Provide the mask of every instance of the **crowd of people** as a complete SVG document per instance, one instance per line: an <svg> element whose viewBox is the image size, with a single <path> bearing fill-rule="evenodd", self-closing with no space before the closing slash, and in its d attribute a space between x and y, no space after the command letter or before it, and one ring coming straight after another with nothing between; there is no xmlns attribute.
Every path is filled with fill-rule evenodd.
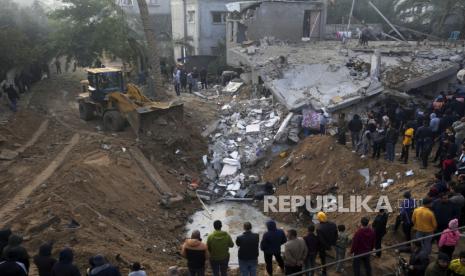
<svg viewBox="0 0 465 276"><path fill-rule="evenodd" d="M59 252L58 260L52 256L53 243L46 243L40 246L37 255L33 256L32 260L37 269L38 276L78 276L82 275L93 276L120 276L121 274L118 268L110 264L103 255L96 255L90 258L88 267L84 273L81 273L77 266L73 263L74 257L74 251L70 248L65 248ZM30 256L28 252L22 245L23 240L21 236L12 233L10 229L0 230L0 275L5 276L24 276L28 275L31 267L30 260ZM139 263L136 262L131 265L131 271L128 276L146 276L145 272Z"/></svg>
<svg viewBox="0 0 465 276"><path fill-rule="evenodd" d="M207 89L208 85L207 80L207 69L203 67L200 71L194 66L192 70L188 70L182 65L179 63L173 71L173 81L176 94L179 96L181 95L181 92L186 92L191 93L194 91L199 91L199 89ZM200 82L200 88L199 85L199 80Z"/></svg>

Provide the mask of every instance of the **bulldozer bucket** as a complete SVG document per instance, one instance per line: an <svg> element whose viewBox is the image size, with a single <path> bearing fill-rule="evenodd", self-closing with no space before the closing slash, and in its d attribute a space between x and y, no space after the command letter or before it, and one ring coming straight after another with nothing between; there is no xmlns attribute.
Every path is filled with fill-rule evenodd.
<svg viewBox="0 0 465 276"><path fill-rule="evenodd" d="M183 104L175 104L165 108L155 108L148 106L140 107L126 114L127 119L132 128L139 137L141 135L148 136L152 134L156 134L160 131L160 127L166 125L170 125L182 123L183 117Z"/></svg>

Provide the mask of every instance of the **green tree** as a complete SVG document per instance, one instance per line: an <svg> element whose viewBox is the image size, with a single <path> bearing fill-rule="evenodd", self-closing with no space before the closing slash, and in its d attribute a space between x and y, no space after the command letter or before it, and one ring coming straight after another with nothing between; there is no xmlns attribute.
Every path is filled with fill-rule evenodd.
<svg viewBox="0 0 465 276"><path fill-rule="evenodd" d="M49 42L51 29L48 19L44 10L38 1L35 1L31 7L21 7L10 0L0 0L0 34L0 68L0 80L5 78L6 73L11 69L16 67L25 69L34 64L40 64L45 62L49 59L52 47Z"/></svg>
<svg viewBox="0 0 465 276"><path fill-rule="evenodd" d="M129 28L123 10L112 0L62 0L63 6L50 14L55 21L57 31L53 34L54 48L55 46L57 56L65 56L76 59L81 66L91 66L93 62L104 54L108 54L112 57L119 57L125 62L132 62L137 56L137 52L131 45L137 35Z"/></svg>

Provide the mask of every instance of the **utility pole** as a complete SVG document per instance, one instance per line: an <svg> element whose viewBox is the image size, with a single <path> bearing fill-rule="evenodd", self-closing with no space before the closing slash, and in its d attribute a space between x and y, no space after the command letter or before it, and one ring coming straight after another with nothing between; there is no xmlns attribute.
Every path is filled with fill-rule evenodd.
<svg viewBox="0 0 465 276"><path fill-rule="evenodd" d="M146 0L137 0L141 19L147 43L148 49L149 70L148 73L149 91L149 96L161 100L168 98L168 96L162 84L162 80L160 66L160 59L158 53L156 38L154 29L152 24L151 24L147 5Z"/></svg>

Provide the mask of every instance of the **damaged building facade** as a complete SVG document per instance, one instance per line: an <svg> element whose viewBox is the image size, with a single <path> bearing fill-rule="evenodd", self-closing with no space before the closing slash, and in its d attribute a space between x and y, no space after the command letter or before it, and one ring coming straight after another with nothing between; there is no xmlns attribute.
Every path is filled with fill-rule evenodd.
<svg viewBox="0 0 465 276"><path fill-rule="evenodd" d="M324 1L264 1L260 2L236 2L227 5L229 13L227 24L227 61L229 65L242 68L244 72L241 76L242 80L266 89L290 111L300 111L306 107L314 111L323 109L331 113L343 112L347 113L362 112L379 102L387 96L411 97L419 91L424 94L431 94L450 89L450 85L455 82L455 76L461 65L463 58L463 50L439 46L425 45L420 46L415 43L388 41L371 42L369 47L348 47L339 41L325 41L326 9Z"/></svg>
<svg viewBox="0 0 465 276"><path fill-rule="evenodd" d="M221 50L221 45L224 44L226 33L226 20L227 12L225 4L233 1L207 0L171 0L172 29L174 44L174 59L180 61L186 57L195 56L217 56Z"/></svg>

